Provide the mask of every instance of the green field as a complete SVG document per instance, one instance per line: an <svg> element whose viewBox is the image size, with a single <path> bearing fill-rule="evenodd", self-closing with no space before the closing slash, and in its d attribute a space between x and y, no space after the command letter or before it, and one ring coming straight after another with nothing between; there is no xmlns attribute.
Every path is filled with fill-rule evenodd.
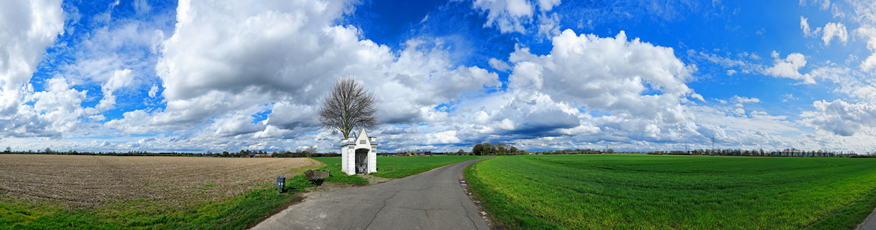
<svg viewBox="0 0 876 230"><path fill-rule="evenodd" d="M786 158L621 155L556 155L552 156L517 156L499 157L474 164L467 169L465 173L470 185L484 200L486 209L500 221L512 228L529 229L776 229L849 229L861 222L876 206L876 159L824 158Z"/></svg>
<svg viewBox="0 0 876 230"><path fill-rule="evenodd" d="M370 175L387 178L400 178L428 171L435 168L454 163L463 161L485 157L486 156L425 156L415 157L377 157L377 172ZM325 158L312 158L327 164L323 169L331 170L334 178L330 178L325 181L333 182L351 182L356 181L360 177L348 178L352 177L333 173L335 172L341 172L341 157L329 157ZM363 178L361 183L368 183Z"/></svg>

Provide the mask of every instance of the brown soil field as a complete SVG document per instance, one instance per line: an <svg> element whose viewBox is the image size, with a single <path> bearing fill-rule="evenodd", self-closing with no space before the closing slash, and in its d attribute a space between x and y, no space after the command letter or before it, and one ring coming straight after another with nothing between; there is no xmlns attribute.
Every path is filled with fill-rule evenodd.
<svg viewBox="0 0 876 230"><path fill-rule="evenodd" d="M278 176L291 177L308 169L314 169L324 164L317 161L305 158L229 158L129 156L29 155L5 155L0 155L0 198L40 203L52 203L75 207L98 207L126 201L145 202L151 204L178 206L221 200L228 197L238 196L253 189L274 185Z"/></svg>

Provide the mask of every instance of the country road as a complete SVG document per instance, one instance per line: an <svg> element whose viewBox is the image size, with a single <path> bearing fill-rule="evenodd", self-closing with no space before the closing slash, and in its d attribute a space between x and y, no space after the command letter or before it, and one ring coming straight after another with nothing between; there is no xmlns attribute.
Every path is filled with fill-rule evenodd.
<svg viewBox="0 0 876 230"><path fill-rule="evenodd" d="M321 193L310 196L300 203L292 206L256 225L253 229L453 229L489 229L487 224L478 215L478 209L461 187L459 181L462 171L471 163L486 159L482 158L449 165L416 175L380 184Z"/></svg>

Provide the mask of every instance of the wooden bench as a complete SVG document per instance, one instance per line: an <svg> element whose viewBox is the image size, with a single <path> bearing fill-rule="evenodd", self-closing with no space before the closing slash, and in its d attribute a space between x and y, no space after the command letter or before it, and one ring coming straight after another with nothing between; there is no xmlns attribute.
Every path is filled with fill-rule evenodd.
<svg viewBox="0 0 876 230"><path fill-rule="evenodd" d="M315 185L320 185L323 179L329 177L330 175L330 170L320 171L316 171L308 170L304 172L304 173L308 180L314 184Z"/></svg>

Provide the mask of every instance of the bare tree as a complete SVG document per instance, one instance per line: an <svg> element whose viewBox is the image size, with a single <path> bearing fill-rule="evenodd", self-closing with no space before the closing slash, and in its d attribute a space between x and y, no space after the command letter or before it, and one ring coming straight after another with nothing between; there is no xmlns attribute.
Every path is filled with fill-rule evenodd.
<svg viewBox="0 0 876 230"><path fill-rule="evenodd" d="M334 89L325 97L319 112L318 118L325 128L340 131L346 140L353 130L357 128L373 129L379 124L375 115L377 111L376 105L376 100L374 94L367 91L362 84L361 84L352 77L343 77L336 82Z"/></svg>

